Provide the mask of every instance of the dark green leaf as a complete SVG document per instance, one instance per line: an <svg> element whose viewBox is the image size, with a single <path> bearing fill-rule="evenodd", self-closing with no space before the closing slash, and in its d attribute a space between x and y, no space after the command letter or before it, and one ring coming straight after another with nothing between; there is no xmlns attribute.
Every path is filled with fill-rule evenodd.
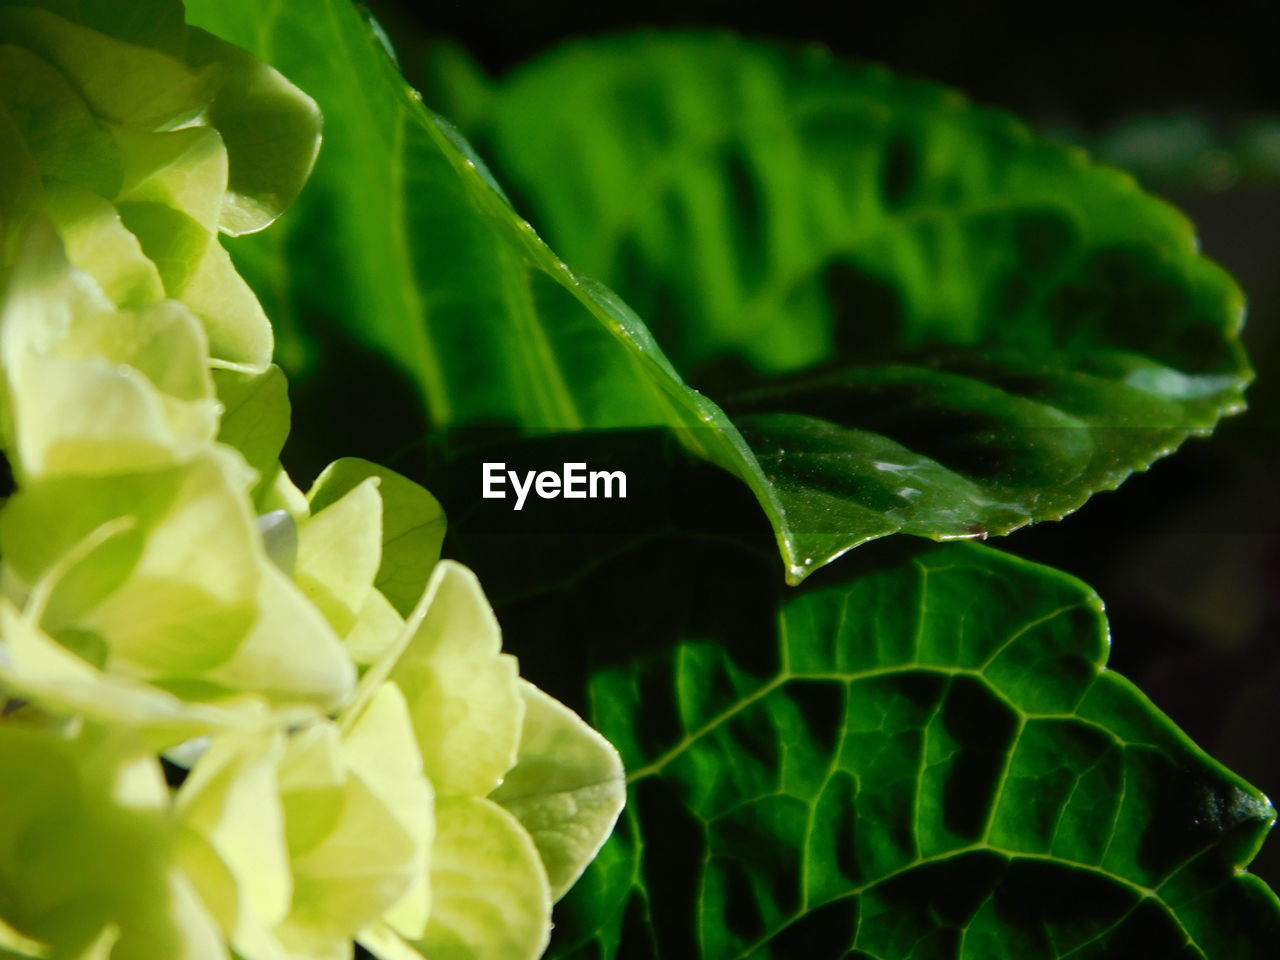
<svg viewBox="0 0 1280 960"><path fill-rule="evenodd" d="M420 388L437 426L502 425L535 432L662 425L679 431L690 448L743 478L767 510L793 583L858 543L900 530L937 538L980 537L1068 512L1238 407L1246 370L1236 339L1240 294L1221 271L1195 254L1190 229L1175 211L1139 193L1121 173L1090 168L1079 154L1036 141L1005 115L968 109L951 93L884 74L718 38L622 42L556 57L512 83L494 123L496 150L566 247L638 298L688 369L702 369L708 382L755 387L735 400L736 426L707 397L686 387L643 325L614 295L574 274L519 220L470 148L407 89L375 33L344 0L272 8L199 0L192 16L277 66L318 100L326 117L326 144L312 182L285 225L236 249L280 330L281 361L301 373L309 346L298 326L354 338L397 360ZM829 368L819 378L785 379L816 364Z"/></svg>
<svg viewBox="0 0 1280 960"><path fill-rule="evenodd" d="M235 244L271 314L282 326L282 350L302 350L296 318L338 326L399 360L421 386L435 422L445 426L491 420L556 429L634 417L637 422L661 421L666 407L645 366L664 363L626 347L648 335L603 293L582 285L513 213L483 167L453 130L424 108L400 77L373 29L347 0L323 0L268 9L245 0L228 3L196 2L189 5L190 16L230 41L249 47L318 99L325 121L324 142L314 175L298 205L276 230ZM610 392L599 387L606 375L613 375L621 389Z"/></svg>
<svg viewBox="0 0 1280 960"><path fill-rule="evenodd" d="M631 795L623 826L567 901L559 920L559 957L689 957L691 943L704 960L743 957L854 957L863 960L1045 960L1146 957L1260 960L1280 952L1280 905L1266 885L1244 871L1275 816L1267 799L1202 753L1129 682L1104 667L1109 639L1099 599L1075 579L980 546L949 544L907 556L873 552L836 577L823 576L781 602L772 650L729 636L712 643L693 621L675 647L597 674L590 689L595 725L619 746L630 773Z"/></svg>
<svg viewBox="0 0 1280 960"><path fill-rule="evenodd" d="M738 431L714 404L682 383L643 325L613 293L571 272L515 213L480 161L453 128L428 111L399 75L377 32L347 0L264 6L246 0L195 0L187 5L191 20L256 53L317 99L325 118L324 144L311 181L290 216L271 231L236 242L236 255L274 321L281 363L297 372L305 371L316 334L356 340L395 359L420 387L433 422L439 426L504 425L535 432L659 426L680 430L688 447L743 477L766 502L773 496Z"/></svg>
<svg viewBox="0 0 1280 960"><path fill-rule="evenodd" d="M1228 275L1198 254L1190 225L1174 209L1138 190L1127 174L1089 164L1080 151L1039 140L1005 113L972 107L950 90L834 59L822 50L787 51L720 35L644 35L573 44L519 71L497 90L488 120L478 126L504 177L531 206L535 220L575 266L615 287L640 312L682 373L724 405L756 454L769 489L764 498L794 579L856 544L897 530L942 539L1004 534L1030 521L1059 518L1238 409L1249 372L1237 339L1243 299Z"/></svg>

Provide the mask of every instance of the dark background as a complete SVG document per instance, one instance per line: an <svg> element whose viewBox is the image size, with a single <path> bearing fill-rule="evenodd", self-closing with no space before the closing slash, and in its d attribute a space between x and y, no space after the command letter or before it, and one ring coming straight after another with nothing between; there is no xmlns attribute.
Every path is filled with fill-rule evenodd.
<svg viewBox="0 0 1280 960"><path fill-rule="evenodd" d="M1008 108L1042 130L1083 141L1104 157L1124 161L1136 141L1156 162L1136 171L1151 189L1181 206L1199 226L1204 250L1236 274L1251 302L1246 338L1260 378L1250 392L1251 411L1226 423L1211 440L1192 440L1177 455L1111 493L1099 495L1069 520L1021 531L997 545L1079 575L1099 591L1109 607L1114 639L1112 665L1129 675L1201 745L1273 796L1280 792L1280 755L1273 742L1280 719L1280 506L1277 502L1280 423L1280 138L1274 144L1277 166L1267 171L1239 160L1236 134L1262 120L1280 126L1280 4L1217 3L1212 6L991 3L781 3L754 5L726 0L664 0L611 4L566 0L413 3L378 0L369 6L387 28L410 79L421 78L424 53L433 37L457 40L491 73L499 74L567 38L638 27L718 26L757 36L824 43L840 54L881 61L895 69L953 85L981 102ZM1273 839L1253 867L1274 885L1280 884L1280 844ZM1160 132L1190 124L1197 136L1161 139Z"/></svg>

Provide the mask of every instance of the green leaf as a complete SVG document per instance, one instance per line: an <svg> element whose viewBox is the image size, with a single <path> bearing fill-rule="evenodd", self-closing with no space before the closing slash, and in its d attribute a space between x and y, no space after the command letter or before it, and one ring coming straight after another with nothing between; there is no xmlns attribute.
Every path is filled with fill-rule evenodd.
<svg viewBox="0 0 1280 960"><path fill-rule="evenodd" d="M532 432L654 426L678 429L691 448L744 477L763 498L770 492L737 430L714 404L682 383L638 318L613 293L572 272L514 212L478 157L448 124L427 110L398 74L377 33L346 0L326 0L269 9L245 0L195 0L187 6L191 20L266 59L316 99L326 119L325 143L311 181L291 213L271 231L236 242L236 257L274 317L281 356L304 368L315 337L342 335L379 350L399 363L420 387L434 422L444 427L500 423Z"/></svg>
<svg viewBox="0 0 1280 960"><path fill-rule="evenodd" d="M621 750L632 786L624 824L562 906L557 956L678 956L695 944L703 960L747 957L846 956L867 960L1055 960L1145 956L1261 960L1280 950L1280 904L1266 885L1243 871L1276 816L1266 798L1201 752L1129 682L1105 668L1108 633L1097 595L1067 576L973 544L904 551L873 550L781 600L773 650L752 635L708 635L692 623L675 647L598 673L590 685L595 723Z"/></svg>
<svg viewBox="0 0 1280 960"><path fill-rule="evenodd" d="M494 96L492 112L479 127L503 177L528 201L535 221L574 266L616 288L649 323L678 369L723 403L758 458L771 495L764 499L794 578L863 541L900 531L941 539L1004 534L1030 521L1059 518L1242 407L1242 390L1250 375L1238 338L1244 300L1229 276L1198 254L1192 228L1176 210L1142 193L1125 173L1089 164L1082 152L1040 140L1004 113L970 106L952 91L808 49L792 51L720 35L653 35L574 43L513 74Z"/></svg>
<svg viewBox="0 0 1280 960"><path fill-rule="evenodd" d="M1060 517L1239 408L1248 371L1238 341L1241 294L1221 270L1196 254L1193 232L1177 212L1140 192L1121 172L1090 166L1079 152L1037 140L1005 114L971 108L950 91L807 52L793 53L718 37L620 39L561 52L519 74L495 93L486 133L503 168L574 261L634 297L685 371L732 406L733 423L706 397L688 389L640 322L613 295L565 269L510 210L469 147L409 95L374 35L340 0L326 0L308 17L193 4L193 14L267 56L318 99L328 119L326 152L293 220L244 252L243 265L276 314L295 324L288 356L305 353L295 325L346 333L398 360L419 385L438 426L502 423L533 429L569 430L661 425L677 429L691 448L745 479L770 516L792 582L865 540L901 530L940 539L999 535L1033 520Z"/></svg>
<svg viewBox="0 0 1280 960"><path fill-rule="evenodd" d="M281 7L270 15L259 5L239 0L229 3L192 3L189 15L221 35L271 59L317 98L326 119L325 145L311 181L292 214L271 231L236 244L273 315L285 323L280 339L300 335L287 322L309 309L395 357L417 377L438 423L463 424L483 419L554 428L613 423L629 416L632 423L654 422L664 414L664 399L647 383L643 367L625 346L628 337L648 339L644 329L595 299L514 214L474 156L449 126L428 112L405 86L373 30L346 0ZM589 388L610 373L638 387L640 395Z"/></svg>

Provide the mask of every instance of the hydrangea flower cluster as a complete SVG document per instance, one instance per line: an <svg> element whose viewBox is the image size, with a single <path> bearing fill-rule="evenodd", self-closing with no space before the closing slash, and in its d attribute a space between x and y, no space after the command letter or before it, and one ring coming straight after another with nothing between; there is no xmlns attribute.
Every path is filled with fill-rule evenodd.
<svg viewBox="0 0 1280 960"><path fill-rule="evenodd" d="M333 463L304 495L279 466L290 415L283 375L271 363L271 326L217 238L266 228L302 189L320 143L316 105L269 66L185 23L178 1L0 0L0 441L15 481L0 516L0 954L87 960L326 960L352 957L355 940L381 958L537 958L547 943L552 902L573 883L611 830L624 798L618 754L571 711L520 678L474 575L439 555L445 519L431 494L390 470L354 458Z"/></svg>

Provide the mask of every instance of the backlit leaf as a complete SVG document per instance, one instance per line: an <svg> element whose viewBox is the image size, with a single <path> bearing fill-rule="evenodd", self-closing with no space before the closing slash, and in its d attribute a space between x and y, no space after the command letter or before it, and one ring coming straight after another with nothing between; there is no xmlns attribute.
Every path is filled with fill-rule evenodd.
<svg viewBox="0 0 1280 960"><path fill-rule="evenodd" d="M739 957L849 956L865 960L1080 960L1136 956L1260 960L1280 949L1280 905L1266 885L1244 871L1276 816L1267 799L1202 753L1127 680L1105 669L1108 639L1099 598L1072 578L979 546L952 545L869 560L789 595L779 603L774 650L692 636L671 650L596 675L591 692L596 724L622 751L632 789L624 825L567 900L557 957L668 957L695 943L703 960Z"/></svg>
<svg viewBox="0 0 1280 960"><path fill-rule="evenodd" d="M613 294L565 268L513 212L469 146L408 94L373 33L338 0L325 0L312 16L281 11L271 16L196 1L194 15L276 55L282 69L320 101L331 131L312 186L288 228L247 249L243 263L279 315L319 331L336 329L395 358L418 384L439 427L502 423L533 431L662 426L676 430L690 448L742 477L769 514L792 582L862 542L899 531L940 539L983 537L1064 515L1238 409L1249 373L1237 339L1243 301L1232 280L1198 253L1187 221L1116 171L1091 165L1080 152L1039 140L1006 114L971 107L952 92L810 51L792 52L715 36L621 38L572 47L528 67L497 88L474 128L573 266L608 282L641 309L639 319ZM355 253L336 239L364 237Z"/></svg>

